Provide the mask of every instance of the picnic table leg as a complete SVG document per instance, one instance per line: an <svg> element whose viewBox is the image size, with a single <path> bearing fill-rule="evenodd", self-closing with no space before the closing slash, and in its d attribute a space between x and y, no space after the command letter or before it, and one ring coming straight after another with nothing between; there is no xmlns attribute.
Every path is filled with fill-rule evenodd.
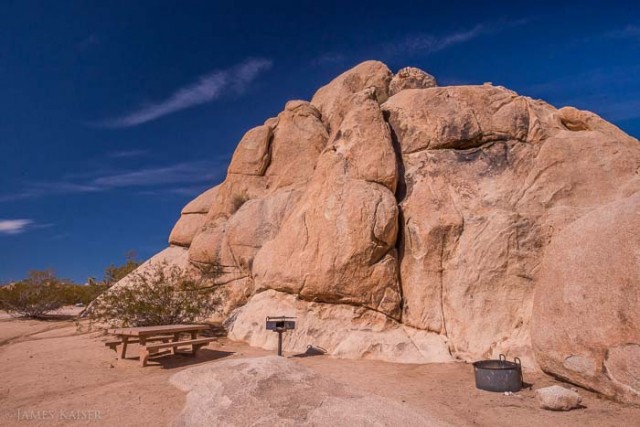
<svg viewBox="0 0 640 427"><path fill-rule="evenodd" d="M140 347L140 363L142 367L145 367L147 363L150 354L148 349L146 347L146 340L144 337L140 337L139 343Z"/></svg>
<svg viewBox="0 0 640 427"><path fill-rule="evenodd" d="M128 336L123 336L122 338L122 342L120 350L120 356L119 354L120 359L125 359L126 357L126 352L128 340Z"/></svg>
<svg viewBox="0 0 640 427"><path fill-rule="evenodd" d="M199 346L197 345L192 344L191 347L192 347L190 355L193 356L195 356L197 351L199 348ZM190 334L192 340L196 339L198 334L198 331L191 331Z"/></svg>
<svg viewBox="0 0 640 427"><path fill-rule="evenodd" d="M177 342L179 341L180 333L174 333L173 338L173 342ZM173 347L170 349L171 353L171 354L175 355L177 352L177 347Z"/></svg>

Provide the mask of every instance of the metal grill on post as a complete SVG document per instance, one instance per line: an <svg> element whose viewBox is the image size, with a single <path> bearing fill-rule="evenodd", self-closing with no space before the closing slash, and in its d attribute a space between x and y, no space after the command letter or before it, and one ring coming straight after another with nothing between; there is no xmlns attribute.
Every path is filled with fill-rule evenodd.
<svg viewBox="0 0 640 427"><path fill-rule="evenodd" d="M278 333L278 356L282 356L282 334L288 330L294 330L296 326L295 317L279 316L275 317L267 316L266 319L266 329L271 330Z"/></svg>

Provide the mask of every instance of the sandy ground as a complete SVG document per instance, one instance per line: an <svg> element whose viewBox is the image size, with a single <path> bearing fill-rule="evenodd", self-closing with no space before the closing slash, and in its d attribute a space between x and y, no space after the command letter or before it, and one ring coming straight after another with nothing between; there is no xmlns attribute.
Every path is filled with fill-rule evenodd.
<svg viewBox="0 0 640 427"><path fill-rule="evenodd" d="M60 317L47 321L20 320L0 315L0 426L45 425L114 425L123 426L170 425L185 405L185 393L170 384L169 379L173 374L192 367L240 358L264 356L271 353L221 338L200 351L197 357L167 356L142 369L135 359L118 360L115 353L102 344L108 338L100 332L87 331L85 322L79 323L64 315L75 314L73 310L60 313ZM481 391L475 388L471 364L405 365L363 360L341 360L323 356L290 359L353 390L372 394L415 411L454 425L485 426L623 426L640 425L640 408L611 402L585 390L580 390L584 408L565 413L545 411L538 408L532 390L526 389L512 396ZM525 379L534 389L558 383L542 374L525 374ZM132 345L130 355L135 356L137 348Z"/></svg>

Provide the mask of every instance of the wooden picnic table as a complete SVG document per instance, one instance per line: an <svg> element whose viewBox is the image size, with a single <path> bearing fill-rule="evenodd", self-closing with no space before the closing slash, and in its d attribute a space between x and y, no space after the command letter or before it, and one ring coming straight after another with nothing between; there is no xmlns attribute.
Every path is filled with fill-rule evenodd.
<svg viewBox="0 0 640 427"><path fill-rule="evenodd" d="M140 347L139 353L141 365L144 367L151 355L168 354L165 352L161 354L160 349L169 349L171 354L176 354L178 347L187 345L191 346L191 351L185 354L195 355L199 348L216 339L214 338L197 338L200 331L209 329L209 325L203 325L199 324L189 325L180 324L178 325L166 325L143 327L121 328L108 329L108 333L117 336L117 340L105 343L105 345L110 347L118 352L121 359L126 359L127 344L138 343ZM190 339L181 339L181 334L190 334ZM119 352L116 347L120 347Z"/></svg>

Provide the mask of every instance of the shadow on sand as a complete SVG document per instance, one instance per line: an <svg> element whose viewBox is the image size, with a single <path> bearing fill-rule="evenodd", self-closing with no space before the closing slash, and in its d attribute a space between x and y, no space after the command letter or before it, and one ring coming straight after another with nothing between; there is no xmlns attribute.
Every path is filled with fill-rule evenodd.
<svg viewBox="0 0 640 427"><path fill-rule="evenodd" d="M291 356L291 357L296 358L302 358L325 355L327 352L327 350L323 348L318 346L308 345L306 351L302 353Z"/></svg>
<svg viewBox="0 0 640 427"><path fill-rule="evenodd" d="M0 321L20 321L25 322L32 321L49 322L70 321L78 319L78 315L72 314L46 314L36 317L32 317L17 315L12 315L8 317L0 319Z"/></svg>
<svg viewBox="0 0 640 427"><path fill-rule="evenodd" d="M179 353L174 355L169 354L148 360L148 366L160 365L164 369L171 369L200 364L225 358L236 353L234 352L216 350L205 348L198 350L195 356L188 355Z"/></svg>

